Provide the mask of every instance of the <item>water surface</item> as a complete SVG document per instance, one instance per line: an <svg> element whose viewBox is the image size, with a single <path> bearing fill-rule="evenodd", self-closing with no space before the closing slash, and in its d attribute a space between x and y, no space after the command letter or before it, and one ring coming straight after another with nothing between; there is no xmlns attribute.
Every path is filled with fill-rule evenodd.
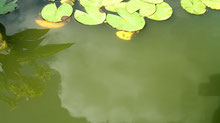
<svg viewBox="0 0 220 123"><path fill-rule="evenodd" d="M43 95L39 97L33 98L28 101L22 100L18 103L15 109L10 110L10 106L3 102L0 103L0 117L2 122L8 123L12 123L16 122L21 123L46 123L50 122L57 123L101 123L105 122L114 123L219 123L219 95L220 59L219 55L220 51L220 22L220 14L218 11L210 10L204 15L200 16L194 16L187 13L181 8L178 1L166 1L170 3L174 10L174 14L170 20L162 22L157 22L147 19L147 25L132 41L124 41L117 38L114 34L116 30L105 24L96 26L85 26L80 24L73 20L63 27L59 29L51 29L45 36L45 40L40 44L44 45L49 44L75 43L73 46L58 53L51 57L41 59L53 73L50 80L48 80ZM38 16L41 9L46 3L38 1L23 0L19 2L20 8L12 13L0 17L0 22L4 24L8 35L16 33L29 28L40 28L35 24L34 19Z"/></svg>

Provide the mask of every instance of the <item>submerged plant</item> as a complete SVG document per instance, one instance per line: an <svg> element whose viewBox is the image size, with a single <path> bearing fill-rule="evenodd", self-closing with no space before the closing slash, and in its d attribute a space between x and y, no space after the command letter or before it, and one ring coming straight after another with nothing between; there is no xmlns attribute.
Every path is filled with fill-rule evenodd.
<svg viewBox="0 0 220 123"><path fill-rule="evenodd" d="M68 48L73 45L72 43L60 44L54 44L40 45L43 40L45 39L44 35L50 30L46 29L28 29L10 36L7 36L4 26L0 22L0 41L4 40L8 47L3 50L5 51L0 52L0 69L1 67L0 76L0 101L6 102L13 108L15 108L17 103L23 98L27 99L37 97L42 95L44 91L46 86L46 82L51 78L53 71L45 62L39 61L41 58L51 56L63 50Z"/></svg>

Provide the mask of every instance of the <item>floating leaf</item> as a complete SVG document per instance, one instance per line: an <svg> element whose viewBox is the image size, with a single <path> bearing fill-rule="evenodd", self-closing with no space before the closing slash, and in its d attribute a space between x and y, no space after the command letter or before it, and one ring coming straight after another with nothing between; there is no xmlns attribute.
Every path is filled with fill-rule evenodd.
<svg viewBox="0 0 220 123"><path fill-rule="evenodd" d="M71 5L72 7L74 4L75 0L60 0L60 3L67 3Z"/></svg>
<svg viewBox="0 0 220 123"><path fill-rule="evenodd" d="M156 3L154 4L160 3L164 2L162 1L164 0L142 0L142 1L150 3Z"/></svg>
<svg viewBox="0 0 220 123"><path fill-rule="evenodd" d="M115 15L111 14L108 14L106 19L107 23L111 25L113 27L119 30L131 31L135 31L140 30L144 27L145 23L145 21L143 17L136 12L131 14L132 13L130 13L124 8L125 9L121 9L117 10L117 11L120 16Z"/></svg>
<svg viewBox="0 0 220 123"><path fill-rule="evenodd" d="M68 17L72 15L73 9L71 5L66 3L61 4L59 8L57 10L57 7L55 3L51 3L51 4L46 5L41 12L41 14L42 18L48 21L53 22L61 22L63 17Z"/></svg>
<svg viewBox="0 0 220 123"><path fill-rule="evenodd" d="M87 7L93 7L98 8L102 7L102 1L104 0L79 0L80 4L84 7L86 8Z"/></svg>
<svg viewBox="0 0 220 123"><path fill-rule="evenodd" d="M105 9L112 12L117 12L118 9L125 8L127 4L127 2L122 2L120 3L114 4L109 6L105 6Z"/></svg>
<svg viewBox="0 0 220 123"><path fill-rule="evenodd" d="M102 3L103 6L111 6L115 4L118 4L124 0L103 0Z"/></svg>
<svg viewBox="0 0 220 123"><path fill-rule="evenodd" d="M102 1L104 0L80 0L80 4L85 8L86 12L80 11L81 10L76 10L74 14L74 18L79 22L86 25L97 25L103 23L106 17L106 14L99 8L102 7Z"/></svg>
<svg viewBox="0 0 220 123"><path fill-rule="evenodd" d="M40 18L36 18L35 20L36 24L37 24L42 27L47 28L59 28L64 26L70 19L70 17L68 20L56 23L52 22L46 21Z"/></svg>
<svg viewBox="0 0 220 123"><path fill-rule="evenodd" d="M127 6L126 7L129 13L133 13L137 11L138 9L140 14L141 15L146 17L151 15L156 11L156 7L155 4L150 3L141 1L142 0L130 0L127 4Z"/></svg>
<svg viewBox="0 0 220 123"><path fill-rule="evenodd" d="M17 0L12 1L8 3L7 4L7 0L0 0L0 14L6 14L6 13L14 11L17 6Z"/></svg>
<svg viewBox="0 0 220 123"><path fill-rule="evenodd" d="M181 0L181 6L188 12L192 14L201 15L199 14L204 14L206 12L206 8L205 4L200 1L202 0Z"/></svg>
<svg viewBox="0 0 220 123"><path fill-rule="evenodd" d="M162 21L162 20L166 20L172 16L173 11L169 4L168 4L165 2L161 3L160 3L156 5L156 12L152 15L147 18L149 18L153 20Z"/></svg>
<svg viewBox="0 0 220 123"><path fill-rule="evenodd" d="M90 6L92 7L86 7L85 9L87 13L83 12L84 11L76 10L74 16L74 17L77 21L86 25L97 25L103 23L106 17L106 14L103 12L99 10L101 9L96 7Z"/></svg>
<svg viewBox="0 0 220 123"><path fill-rule="evenodd" d="M205 5L213 9L220 10L220 0L201 0Z"/></svg>
<svg viewBox="0 0 220 123"><path fill-rule="evenodd" d="M134 32L121 31L117 31L116 34L117 37L123 40L131 40L134 34Z"/></svg>

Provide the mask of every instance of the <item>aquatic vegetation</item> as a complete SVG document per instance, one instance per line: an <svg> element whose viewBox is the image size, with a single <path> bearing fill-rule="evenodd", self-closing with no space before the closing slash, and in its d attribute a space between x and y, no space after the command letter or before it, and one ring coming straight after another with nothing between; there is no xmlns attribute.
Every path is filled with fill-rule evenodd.
<svg viewBox="0 0 220 123"><path fill-rule="evenodd" d="M86 25L96 25L100 24L104 22L106 17L106 14L101 11L100 12L100 8L91 6L92 7L88 6L90 7L85 7L85 9L87 13L84 12L79 10L76 10L74 14L74 18L79 22Z"/></svg>
<svg viewBox="0 0 220 123"><path fill-rule="evenodd" d="M60 22L56 23L51 22L47 21L46 21L40 17L38 18L36 18L35 21L39 26L47 28L59 28L64 26L70 19L70 18L65 21Z"/></svg>
<svg viewBox="0 0 220 123"><path fill-rule="evenodd" d="M220 10L220 0L201 0L204 4L212 9Z"/></svg>
<svg viewBox="0 0 220 123"><path fill-rule="evenodd" d="M133 32L121 31L117 31L116 34L117 37L123 40L131 40L135 33L138 33L138 30L137 32Z"/></svg>
<svg viewBox="0 0 220 123"><path fill-rule="evenodd" d="M14 11L17 6L17 0L15 0L8 2L8 0L0 0L0 14L6 14L10 12Z"/></svg>
<svg viewBox="0 0 220 123"><path fill-rule="evenodd" d="M141 0L145 2L153 3L157 4L158 3L162 3L164 1L162 0Z"/></svg>
<svg viewBox="0 0 220 123"><path fill-rule="evenodd" d="M130 0L127 4L126 9L127 7L127 11L130 13L133 13L139 10L140 15L146 17L147 17L155 13L156 9L156 5L152 3L145 2L141 0Z"/></svg>
<svg viewBox="0 0 220 123"><path fill-rule="evenodd" d="M60 22L66 19L64 18L67 17L67 18L71 16L73 11L73 9L71 5L66 3L61 4L57 10L57 7L55 3L52 3L47 5L42 9L41 14L41 15L43 18L44 19L50 22Z"/></svg>
<svg viewBox="0 0 220 123"><path fill-rule="evenodd" d="M3 37L3 36L0 32L0 45L1 43L0 47L0 51L3 50L7 49L7 44Z"/></svg>
<svg viewBox="0 0 220 123"><path fill-rule="evenodd" d="M168 3L161 0L101 0L79 0L74 7L75 0L48 0L46 1L51 2L43 7L39 17L34 20L40 26L47 28L58 28L64 26L70 19L71 15L74 15L74 19L80 23L87 25L96 25L106 23L118 30L125 31L129 32L142 30L145 26L146 22L145 21L145 17L156 21L162 21L167 20L171 17L173 13L173 9ZM220 0L181 0L180 2L183 9L185 9L187 13L198 15L204 14L207 11L206 8L209 7L212 9L220 10ZM16 0L12 1L8 3L7 0L2 0L0 3L0 14L4 14L8 12L13 11L17 5L16 4ZM60 5L57 9L57 2L60 2Z"/></svg>
<svg viewBox="0 0 220 123"><path fill-rule="evenodd" d="M220 10L220 0L181 0L181 6L188 12L192 14L199 15L204 14L206 11L206 6L212 9L219 10Z"/></svg>
<svg viewBox="0 0 220 123"><path fill-rule="evenodd" d="M137 12L130 14L132 13L130 13L124 8L125 9L121 9L117 10L117 12L120 16L115 15L111 14L108 14L106 19L107 23L111 25L113 27L119 30L131 31L135 31L140 30L144 27L145 23L145 22L144 18L140 16Z"/></svg>
<svg viewBox="0 0 220 123"><path fill-rule="evenodd" d="M157 10L156 11L153 15L149 16L148 17L148 18L159 21L166 20L172 16L173 11L169 4L164 2L160 3L156 5Z"/></svg>
<svg viewBox="0 0 220 123"><path fill-rule="evenodd" d="M75 20L76 20L81 23L87 25L96 25L101 24L104 22L119 30L128 31L132 32L133 31L137 31L143 29L145 25L145 22L144 17L147 17L151 19L161 21L161 20L165 20L171 17L172 13L173 12L171 7L167 3L163 2L163 0L131 0L127 2L123 2L123 0L80 0L79 3L84 9L85 11L77 9L75 10L74 15ZM54 18L53 14L48 14L52 12L57 9L56 8L55 3L51 3L53 4L49 4L44 7L41 13L42 18L46 21L59 24L58 25L60 26L54 26L56 27L60 27L64 25L63 23L58 23L56 22L63 22L63 20L59 19L62 17L60 16L54 20ZM42 20L38 19L34 20L40 25L47 25L47 23ZM70 0L66 0L61 2L61 6L67 2ZM119 15L114 14L108 12L113 12L118 14ZM50 28L51 26L42 26L44 27L48 27ZM44 13L48 13L45 17ZM54 9L50 9L51 6ZM51 23L48 23L48 25L51 25ZM102 7L106 8L104 9L104 11Z"/></svg>
<svg viewBox="0 0 220 123"><path fill-rule="evenodd" d="M200 0L181 0L181 6L188 12L192 14L201 15L199 14L204 14L206 11L206 5Z"/></svg>
<svg viewBox="0 0 220 123"><path fill-rule="evenodd" d="M60 3L67 3L73 6L75 1L76 0L60 0Z"/></svg>
<svg viewBox="0 0 220 123"><path fill-rule="evenodd" d="M43 40L45 39L44 36L50 30L46 29L28 29L10 36L6 36L4 26L0 23L0 35L1 35L0 39L4 39L8 47L3 50L5 51L0 52L0 66L2 70L0 72L0 100L7 103L13 108L15 108L17 103L24 98L27 100L30 98L38 97L42 95L44 91L46 86L46 82L50 79L53 74L53 70L45 62L39 61L41 58L51 56L63 50L68 48L73 45L72 43L60 44L54 44L40 45Z"/></svg>
<svg viewBox="0 0 220 123"><path fill-rule="evenodd" d="M132 32L133 31L137 31L143 29L146 23L144 17L154 20L159 21L163 21L168 19L172 16L173 12L172 7L167 3L162 0L127 0L129 1L121 0L78 0L78 3L85 9L83 10L75 7L74 4L75 0L46 0L49 2L53 2L44 6L41 12L41 16L34 21L39 25L43 27L50 28L58 28L63 26L69 21L72 14L74 13L74 19L83 24L88 25L96 25L101 24L105 22L114 28L118 30L128 31ZM206 13L206 6L212 9L220 10L220 0L181 0L180 2L182 7L187 12L192 14L199 15ZM17 5L16 4L16 0L12 1L8 3L7 0L2 0L0 3L0 14L4 14L8 12L13 11ZM62 4L58 8L55 2L59 2ZM73 13L73 9L75 10Z"/></svg>
<svg viewBox="0 0 220 123"><path fill-rule="evenodd" d="M78 10L75 11L74 16L74 17L77 21L86 25L97 25L103 23L105 21L106 15L100 8L102 7L102 0L80 0L80 4L85 8L86 13L82 11Z"/></svg>

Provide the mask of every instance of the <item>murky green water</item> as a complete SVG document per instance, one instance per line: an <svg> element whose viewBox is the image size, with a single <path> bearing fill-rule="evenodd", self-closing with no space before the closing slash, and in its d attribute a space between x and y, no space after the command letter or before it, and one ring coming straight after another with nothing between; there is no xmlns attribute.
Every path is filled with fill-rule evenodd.
<svg viewBox="0 0 220 123"><path fill-rule="evenodd" d="M33 51L33 47L28 47L23 43L14 45L15 53L7 54L1 61L2 68L1 73L5 75L1 81L5 80L12 83L13 86L22 88L21 93L29 89L12 82L18 79L17 77L19 72L19 82L23 82L36 90L36 97L28 100L22 98L17 100L16 108L12 109L8 104L10 102L1 97L0 106L0 123L7 123L101 123L105 122L114 123L220 123L220 110L219 106L220 86L220 12L212 10L202 16L194 16L187 13L181 8L178 1L168 1L174 9L174 15L168 21L158 22L147 20L147 25L132 41L125 41L118 39L115 35L115 30L105 24L97 26L84 26L72 20L66 25L59 29L52 29L48 33L42 34L45 38L41 43L42 47L48 44L57 44L76 43L69 48L60 48L63 50L50 57L50 52L58 47L47 48L42 50L40 45L35 46L41 50ZM8 36L28 29L33 29L41 28L33 22L46 2L30 0L21 0L19 9L7 15L0 16L0 22L5 26ZM37 42L33 33L26 33L19 37L25 36L30 38L33 42ZM6 92L1 92L8 97L14 97ZM50 78L46 78L48 74L51 74ZM32 75L40 75L33 78ZM13 38L14 41L19 38ZM17 63L15 59L19 59Z"/></svg>

